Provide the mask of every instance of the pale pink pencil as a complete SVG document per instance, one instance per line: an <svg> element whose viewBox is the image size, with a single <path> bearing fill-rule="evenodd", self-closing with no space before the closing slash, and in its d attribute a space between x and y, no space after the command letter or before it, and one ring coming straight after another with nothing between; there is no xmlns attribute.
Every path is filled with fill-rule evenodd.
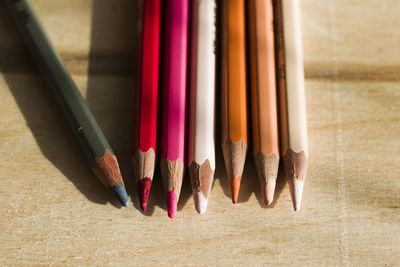
<svg viewBox="0 0 400 267"><path fill-rule="evenodd" d="M215 166L214 118L215 78L215 56L214 47L216 34L215 23L215 16L216 0L195 0L191 7L191 35L190 78L189 126L188 143L188 159L189 175L191 180L193 196L196 210L201 214L206 211L214 176Z"/></svg>
<svg viewBox="0 0 400 267"><path fill-rule="evenodd" d="M165 16L163 73L162 96L163 100L162 115L160 157L161 171L164 187L167 194L167 200L168 216L172 219L175 215L183 178L185 158L186 116L187 65L188 41L189 11L189 0L167 0L165 3Z"/></svg>

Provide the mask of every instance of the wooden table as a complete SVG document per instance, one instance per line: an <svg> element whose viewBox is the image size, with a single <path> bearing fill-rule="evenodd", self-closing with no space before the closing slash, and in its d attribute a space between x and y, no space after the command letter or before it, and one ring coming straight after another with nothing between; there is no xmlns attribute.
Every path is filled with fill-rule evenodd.
<svg viewBox="0 0 400 267"><path fill-rule="evenodd" d="M122 0L31 0L39 16L119 158L124 177L135 206L121 209L112 196L91 173L79 148L40 76L4 7L0 4L0 169L0 265L50 264L63 265L203 265L304 265L399 265L400 258L400 2L396 0L302 0L308 125L311 155L301 211L294 214L287 186L280 175L275 203L271 209L263 208L253 160L248 156L238 205L231 204L221 152L218 144L217 170L208 212L201 216L195 213L189 179L185 178L177 216L173 221L167 217L160 175L157 173L150 196L149 210L144 214L139 211L131 164L131 146L133 95L137 87L140 34L140 1Z"/></svg>

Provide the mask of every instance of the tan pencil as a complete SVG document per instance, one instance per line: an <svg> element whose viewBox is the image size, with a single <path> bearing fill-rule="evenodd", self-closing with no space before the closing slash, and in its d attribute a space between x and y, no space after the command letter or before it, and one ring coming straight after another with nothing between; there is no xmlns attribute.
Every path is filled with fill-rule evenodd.
<svg viewBox="0 0 400 267"><path fill-rule="evenodd" d="M228 178L230 182L232 202L237 203L241 180L244 167L247 148L247 127L246 94L246 67L245 44L245 0L223 0L222 5L222 93L221 97L222 101L221 107L222 139L222 146L226 169Z"/></svg>
<svg viewBox="0 0 400 267"><path fill-rule="evenodd" d="M305 99L304 74L303 63L301 33L300 1L296 0L277 0L276 4L275 14L277 26L277 60L278 69L280 109L281 133L281 149L284 162L285 175L288 181L293 204L295 211L300 210L304 182L306 175L308 152L308 146L306 120Z"/></svg>
<svg viewBox="0 0 400 267"><path fill-rule="evenodd" d="M273 22L273 0L248 0L248 7L249 43L250 59L251 103L253 134L253 153L256 167L260 182L264 200L267 205L271 204L273 200L279 163L279 147L278 128L277 105L276 83L275 60L274 35Z"/></svg>

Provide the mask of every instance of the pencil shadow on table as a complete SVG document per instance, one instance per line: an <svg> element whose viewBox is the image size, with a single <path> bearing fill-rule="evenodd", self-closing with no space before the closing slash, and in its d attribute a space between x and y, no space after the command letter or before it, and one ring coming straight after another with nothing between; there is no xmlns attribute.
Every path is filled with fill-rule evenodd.
<svg viewBox="0 0 400 267"><path fill-rule="evenodd" d="M221 66L222 58L222 41L221 37L222 31L222 7L221 9L222 2L221 0L217 0L216 24L217 26L216 30L217 34L216 41L216 79L215 86L216 90L215 97L215 144L215 159L216 167L215 171L213 187L215 186L215 182L218 180L223 190L225 195L229 198L231 198L229 183L226 174L224 161L221 146L222 142L221 133L221 94L222 82L221 78L222 74L222 64Z"/></svg>
<svg viewBox="0 0 400 267"><path fill-rule="evenodd" d="M0 24L7 25L6 39L0 38L0 43L3 40L13 40L13 45L1 54L0 69L5 80L22 114L31 133L45 158L51 162L57 169L61 173L72 182L77 189L89 200L95 203L102 204L106 204L109 200L115 206L120 207L117 201L113 201L113 196L98 180L91 171L85 158L80 148L53 98L49 89L42 79L37 67L23 40L19 35L15 25L11 17L5 12L6 8L1 0L0 5ZM21 162L22 166L30 162Z"/></svg>
<svg viewBox="0 0 400 267"><path fill-rule="evenodd" d="M126 188L135 208L140 211L136 190L136 186L132 164L132 141L136 125L136 107L139 87L141 34L142 1L115 1L95 0L92 4L91 35L86 99L89 106L109 142L117 157ZM145 215L151 215L154 211L153 205L158 205L158 202L154 203L155 199L151 199ZM151 191L157 186L156 180Z"/></svg>

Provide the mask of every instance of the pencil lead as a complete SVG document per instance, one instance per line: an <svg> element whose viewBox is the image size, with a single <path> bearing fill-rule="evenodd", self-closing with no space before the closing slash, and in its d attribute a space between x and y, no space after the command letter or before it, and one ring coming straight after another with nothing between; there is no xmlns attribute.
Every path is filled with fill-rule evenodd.
<svg viewBox="0 0 400 267"><path fill-rule="evenodd" d="M174 218L176 214L177 208L177 198L174 192L173 191L169 191L167 194L167 203L168 215L170 218Z"/></svg>
<svg viewBox="0 0 400 267"><path fill-rule="evenodd" d="M230 181L231 183L231 194L233 204L238 202L238 197L240 188L241 176L237 176L239 177L235 177Z"/></svg>
<svg viewBox="0 0 400 267"><path fill-rule="evenodd" d="M269 179L266 184L265 187L265 193L264 195L265 199L264 199L267 206L268 206L273 202L274 198L275 189L276 185L276 180L274 179Z"/></svg>
<svg viewBox="0 0 400 267"><path fill-rule="evenodd" d="M204 193L198 192L194 192L193 195L195 206L196 211L200 214L202 214L206 212L208 203L208 199L205 198L203 194Z"/></svg>
<svg viewBox="0 0 400 267"><path fill-rule="evenodd" d="M302 197L304 182L303 180L295 179L297 178L292 178L289 182L289 188L291 196L294 209L294 211L298 211L300 210Z"/></svg>
<svg viewBox="0 0 400 267"><path fill-rule="evenodd" d="M142 179L137 183L139 198L140 204L142 211L146 211L149 197L150 189L151 189L152 181L150 178L146 177Z"/></svg>
<svg viewBox="0 0 400 267"><path fill-rule="evenodd" d="M116 184L118 185L111 186L110 189L116 196L119 200L122 205L126 207L128 207L130 203L129 198L126 191L125 187L121 184Z"/></svg>

